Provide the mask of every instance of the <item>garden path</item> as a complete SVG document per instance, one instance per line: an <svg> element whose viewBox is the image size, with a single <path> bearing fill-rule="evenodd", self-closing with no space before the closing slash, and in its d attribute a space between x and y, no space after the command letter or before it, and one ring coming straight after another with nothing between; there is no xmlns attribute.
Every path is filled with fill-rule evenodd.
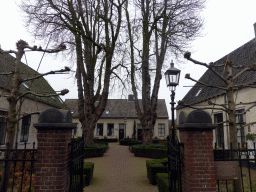
<svg viewBox="0 0 256 192"><path fill-rule="evenodd" d="M109 143L109 148L103 157L89 158L84 160L87 162L94 162L94 171L92 183L88 186L84 188L84 191L89 192L158 192L157 186L151 185L147 177L146 168L146 162L149 158L136 157L129 151L128 146L122 146L117 143Z"/></svg>

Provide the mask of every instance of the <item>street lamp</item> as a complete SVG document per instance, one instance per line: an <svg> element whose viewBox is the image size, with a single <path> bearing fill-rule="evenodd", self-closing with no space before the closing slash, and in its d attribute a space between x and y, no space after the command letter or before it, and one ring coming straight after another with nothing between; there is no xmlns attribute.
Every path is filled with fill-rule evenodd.
<svg viewBox="0 0 256 192"><path fill-rule="evenodd" d="M180 70L174 67L174 64L172 60L171 65L171 66L165 73L166 83L169 88L171 92L171 101L172 121L172 138L170 142L170 136L168 136L168 170L169 188L169 192L177 190L176 185L177 184L175 180L176 180L178 175L177 170L177 166L175 161L172 156L172 152L173 148L175 145L175 132L174 113L174 107L175 101L174 103L175 91L176 87L179 83L180 74ZM174 156L176 156L175 153ZM172 146L172 151L171 149Z"/></svg>
<svg viewBox="0 0 256 192"><path fill-rule="evenodd" d="M172 119L172 140L175 140L175 134L174 117L174 107L175 101L174 103L175 91L176 87L179 83L180 74L180 70L174 67L174 64L175 63L171 62L171 66L165 73L166 83L172 93L171 96L171 103Z"/></svg>

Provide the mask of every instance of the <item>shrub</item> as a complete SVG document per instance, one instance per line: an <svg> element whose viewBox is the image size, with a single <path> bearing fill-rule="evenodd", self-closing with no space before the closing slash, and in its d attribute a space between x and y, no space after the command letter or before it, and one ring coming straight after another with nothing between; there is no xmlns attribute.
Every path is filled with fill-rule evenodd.
<svg viewBox="0 0 256 192"><path fill-rule="evenodd" d="M147 172L147 176L151 184L156 185L157 181L156 180L156 174L159 173L167 173L167 170L168 158L162 158L164 159L147 160L146 163Z"/></svg>
<svg viewBox="0 0 256 192"><path fill-rule="evenodd" d="M150 144L148 145L134 145L132 148L132 152L133 152L135 156L140 157L152 158L156 159L165 158L167 157L167 146L160 144Z"/></svg>
<svg viewBox="0 0 256 192"><path fill-rule="evenodd" d="M156 175L157 179L158 191L161 192L169 192L169 186L168 177L168 173L157 173L157 177Z"/></svg>
<svg viewBox="0 0 256 192"><path fill-rule="evenodd" d="M119 144L122 145L127 145L128 147L128 143L133 140L129 138L125 138L120 140L119 139Z"/></svg>
<svg viewBox="0 0 256 192"><path fill-rule="evenodd" d="M92 179L93 175L94 167L94 163L90 162L84 162L84 178L83 176L84 182L84 187L89 185Z"/></svg>
<svg viewBox="0 0 256 192"><path fill-rule="evenodd" d="M104 144L100 143L94 143L90 144L85 144L84 147L85 147L84 150L84 158L97 157L99 157L103 156L103 155L108 148L108 146Z"/></svg>

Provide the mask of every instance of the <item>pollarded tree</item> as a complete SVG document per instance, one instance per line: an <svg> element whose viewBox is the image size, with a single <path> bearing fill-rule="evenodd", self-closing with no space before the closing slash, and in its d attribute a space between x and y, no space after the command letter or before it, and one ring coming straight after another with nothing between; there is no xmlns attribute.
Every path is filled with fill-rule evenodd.
<svg viewBox="0 0 256 192"><path fill-rule="evenodd" d="M206 110L209 109L212 111L224 111L228 116L227 120L229 131L229 139L233 149L238 149L238 142L237 133L238 129L237 122L237 117L245 114L249 112L256 106L255 101L252 97L250 101L243 101L243 99L239 99L243 102L236 103L238 92L242 91L242 89L251 88L255 88L255 78L256 63L252 63L256 60L252 56L254 53L254 43L247 43L247 49L251 45L253 50L250 50L248 55L240 55L236 52L233 53L225 59L223 59L223 63L217 63L219 62L209 64L201 62L191 58L191 53L185 53L184 57L195 64L204 66L209 69L204 76L208 78L203 78L198 81L193 78L188 74L184 77L196 82L196 87L200 87L199 91L200 90L206 94L211 96L207 98L209 107L205 106L195 105L187 103L183 101L179 101L179 106L189 107L195 109L202 109ZM238 192L242 191L242 182L240 178L239 180L235 180L236 191ZM224 95L226 102L220 103L217 99L220 95ZM246 124L241 127L240 128L255 124L255 121ZM242 107L246 109L242 112L236 112ZM238 59L233 61L229 57L236 58ZM238 158L238 154L234 154L234 158ZM220 122L220 124L224 124L226 122Z"/></svg>
<svg viewBox="0 0 256 192"><path fill-rule="evenodd" d="M21 84L25 82L30 81L30 82L43 77L50 74L63 73L71 70L67 67L64 69L55 71L51 71L43 74L35 74L35 76L26 79L22 79L21 69L20 71L21 60L27 50L32 51L37 51L49 53L56 53L61 51L66 50L66 46L63 44L54 49L43 49L40 47L34 46L32 47L28 45L28 43L22 40L19 40L16 45L17 51L12 50L8 51L4 51L0 49L0 54L7 54L11 53L15 54L16 59L15 62L14 70L6 73L0 73L0 76L8 76L12 78L12 85L9 91L10 93L6 90L2 91L1 97L6 97L9 104L7 116L3 116L6 120L7 124L6 131L6 144L10 150L14 148L15 133L17 133L17 122L23 118L31 114L25 114L22 118L18 118L17 104L19 100L20 100L27 95L32 95L38 97L50 97L60 95L64 95L70 92L66 89L62 90L59 94L55 93L49 94L36 93L31 91L27 91L23 93L20 92L20 88ZM0 191L7 191L8 184L9 178L10 165L9 161L5 161L2 172L2 176L0 186ZM39 111L32 114L40 114ZM21 108L21 103L18 107ZM13 157L8 157L11 158Z"/></svg>
<svg viewBox="0 0 256 192"><path fill-rule="evenodd" d="M213 63L207 64L196 60L191 58L191 53L186 52L184 57L195 64L200 65L207 67L209 71L217 80L213 82L206 82L198 81L194 79L188 74L184 77L191 80L197 83L196 85L202 87L208 87L212 89L219 90L226 95L227 100L227 104L223 103L216 103L208 100L209 107L203 107L203 109L220 110L224 111L228 114L228 118L227 122L229 126L229 134L230 142L235 150L238 148L237 133L237 127L236 116L238 115L245 114L251 110L255 106L255 102L241 102L237 104L235 101L235 92L236 92L244 88L255 88L253 80L243 83L239 81L240 78L244 78L243 75L247 76L246 75L247 72L251 72L256 70L256 64L254 63L247 65L234 65L232 60L228 59L228 58L221 63ZM242 106L242 105L247 106L245 111L241 113L237 114L237 107ZM196 108L180 100L179 105L187 107ZM220 95L216 93L216 95L212 97L217 97ZM256 122L252 122L248 124L252 124Z"/></svg>
<svg viewBox="0 0 256 192"><path fill-rule="evenodd" d="M78 90L78 109L79 119L82 125L86 142L90 143L93 142L94 133L94 129L98 120L104 111L106 106L109 93L110 79L118 75L114 71L121 65L117 64L113 64L114 53L119 40L118 37L121 29L122 11L122 7L126 0L89 0L85 1L79 0L32 0L24 0L21 7L26 14L26 22L31 28L34 35L43 39L50 38L52 42L67 42L74 51L77 65L76 75Z"/></svg>
<svg viewBox="0 0 256 192"><path fill-rule="evenodd" d="M199 13L203 8L204 0L150 0L137 0L126 3L126 16L128 28L127 31L128 40L130 48L131 72L131 80L132 88L135 98L135 105L137 113L143 129L143 143L152 143L152 130L155 124L157 115L157 105L159 88L162 77L162 68L167 56L174 55L179 55L189 44L193 40L198 36L203 23ZM141 86L142 94L142 106L139 105L138 98L138 87ZM130 10L135 10L135 14L130 14Z"/></svg>

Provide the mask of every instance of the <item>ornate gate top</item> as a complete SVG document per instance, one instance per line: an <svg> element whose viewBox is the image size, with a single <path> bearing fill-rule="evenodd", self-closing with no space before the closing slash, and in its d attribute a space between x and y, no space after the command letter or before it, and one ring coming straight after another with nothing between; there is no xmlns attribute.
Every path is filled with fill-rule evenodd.
<svg viewBox="0 0 256 192"><path fill-rule="evenodd" d="M198 110L194 110L187 115L187 117L185 117L185 113L183 112L180 113L179 120L179 126L177 126L177 129L182 130L187 129L191 129L191 127L194 131L195 129L204 130L209 130L213 129L217 127L217 124L212 124L212 120L210 115L206 112L202 110L196 109Z"/></svg>

